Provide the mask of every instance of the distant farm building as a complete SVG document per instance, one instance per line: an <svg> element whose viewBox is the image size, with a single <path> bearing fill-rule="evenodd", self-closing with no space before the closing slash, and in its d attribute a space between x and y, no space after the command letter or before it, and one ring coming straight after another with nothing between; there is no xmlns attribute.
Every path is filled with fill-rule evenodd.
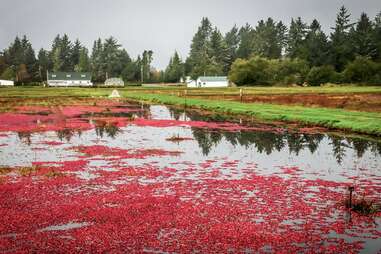
<svg viewBox="0 0 381 254"><path fill-rule="evenodd" d="M8 80L0 80L0 86L14 86L14 81Z"/></svg>
<svg viewBox="0 0 381 254"><path fill-rule="evenodd" d="M75 86L85 86L83 87L93 86L93 84L91 81L91 74L86 72L87 73L71 72L53 72L47 74L47 80L48 86L64 87Z"/></svg>
<svg viewBox="0 0 381 254"><path fill-rule="evenodd" d="M229 82L227 77L225 76L201 76L195 81L191 80L188 82L187 83L187 87L227 87L229 86Z"/></svg>
<svg viewBox="0 0 381 254"><path fill-rule="evenodd" d="M122 86L123 88L124 84L124 81L122 79L118 78L110 78L106 80L104 85L107 86Z"/></svg>

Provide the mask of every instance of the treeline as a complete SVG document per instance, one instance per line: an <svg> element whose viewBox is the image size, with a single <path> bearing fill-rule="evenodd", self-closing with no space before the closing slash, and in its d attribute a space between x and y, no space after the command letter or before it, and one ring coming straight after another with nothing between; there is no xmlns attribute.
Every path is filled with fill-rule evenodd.
<svg viewBox="0 0 381 254"><path fill-rule="evenodd" d="M126 81L135 82L143 80L144 82L157 81L160 73L151 67L151 63L153 58L153 52L150 50L146 50L135 59L131 58L125 49L122 48L115 38L111 37L104 40L99 39L94 42L92 50L90 54L88 49L77 39L73 43L65 33L63 36L57 35L54 39L50 50L40 49L37 56L30 42L26 36L21 39L17 36L12 44L0 54L0 79L14 80L18 83L22 83L41 82L45 80L47 71L62 71L69 72L73 71L84 72L92 72L93 82L104 82L107 78L116 77L121 77Z"/></svg>
<svg viewBox="0 0 381 254"><path fill-rule="evenodd" d="M240 28L234 27L224 35L205 18L202 20L201 24L193 38L189 55L184 64L185 73L195 77L202 75L229 75L231 81L239 85L294 84L302 84L307 82L313 85L329 82L341 83L346 82L369 83L381 83L380 69L381 55L381 12L372 20L364 12L356 23L352 23L347 9L343 5L337 15L336 21L329 36L324 33L319 22L315 18L309 25L300 18L292 19L288 27L281 21L275 21L271 18L259 21L255 28L248 24Z"/></svg>
<svg viewBox="0 0 381 254"><path fill-rule="evenodd" d="M347 9L343 6L339 11L331 33L326 35L315 18L309 25L300 18L292 19L289 27L281 21L276 21L271 18L259 21L255 27L248 24L239 28L235 26L224 35L207 18L203 18L191 43L189 55L184 62L176 51L165 70L159 71L152 68L153 52L147 49L134 60L113 37L103 40L99 39L94 42L91 52L77 39L73 42L65 35L57 35L49 50L40 49L37 55L27 37L16 38L7 49L0 53L0 79L12 79L19 83L30 82L40 82L46 80L46 71L81 71L92 72L93 82L101 82L110 77L119 77L128 82L177 82L185 76L197 77L203 75L229 75L230 80L239 85L305 84L316 85L329 82L338 83L351 83L381 84L381 11L374 19L370 19L364 12L356 22L352 23Z"/></svg>

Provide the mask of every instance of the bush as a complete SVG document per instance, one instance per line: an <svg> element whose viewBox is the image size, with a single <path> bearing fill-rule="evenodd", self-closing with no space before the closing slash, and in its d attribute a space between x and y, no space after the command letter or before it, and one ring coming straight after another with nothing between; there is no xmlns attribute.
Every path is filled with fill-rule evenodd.
<svg viewBox="0 0 381 254"><path fill-rule="evenodd" d="M313 67L309 72L306 80L309 85L314 86L318 86L322 84L330 82L334 82L335 77L336 78L340 78L335 76L336 74L335 70L333 66L322 66L318 67Z"/></svg>
<svg viewBox="0 0 381 254"><path fill-rule="evenodd" d="M283 60L275 59L271 60L260 57L253 57L248 60L238 59L233 64L229 76L230 80L238 85L261 85L284 84L302 84L304 81L309 70L308 64L306 61L297 59L287 59Z"/></svg>
<svg viewBox="0 0 381 254"><path fill-rule="evenodd" d="M270 70L269 60L262 58L258 57L254 57L248 60L238 59L233 63L229 75L229 79L233 82L238 85L268 85L270 80L269 70Z"/></svg>
<svg viewBox="0 0 381 254"><path fill-rule="evenodd" d="M378 73L380 69L379 65L368 58L360 56L359 56L352 62L348 63L343 73L344 77L347 82L360 83L374 83L378 81Z"/></svg>
<svg viewBox="0 0 381 254"><path fill-rule="evenodd" d="M307 61L299 59L295 58L297 59L291 59L277 60L278 62L278 66L279 66L276 74L274 74L278 77L274 80L274 83L286 84L290 85L291 84L296 84L300 85L303 84L309 71L309 65Z"/></svg>

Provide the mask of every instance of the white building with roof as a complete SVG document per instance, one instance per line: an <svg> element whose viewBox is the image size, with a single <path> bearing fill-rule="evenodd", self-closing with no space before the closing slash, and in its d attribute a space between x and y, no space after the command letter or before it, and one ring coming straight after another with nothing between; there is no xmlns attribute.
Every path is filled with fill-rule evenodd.
<svg viewBox="0 0 381 254"><path fill-rule="evenodd" d="M229 81L227 77L225 76L201 76L195 81L190 82L188 83L187 81L187 87L197 87L199 88L206 87L210 88L215 87L228 87L229 85Z"/></svg>
<svg viewBox="0 0 381 254"><path fill-rule="evenodd" d="M91 81L91 74L86 72L53 72L47 74L47 80L48 86L54 86L58 87L60 86L64 87L73 86L85 86L83 87L93 86L93 84Z"/></svg>
<svg viewBox="0 0 381 254"><path fill-rule="evenodd" d="M14 81L10 80L0 80L0 86L14 86Z"/></svg>

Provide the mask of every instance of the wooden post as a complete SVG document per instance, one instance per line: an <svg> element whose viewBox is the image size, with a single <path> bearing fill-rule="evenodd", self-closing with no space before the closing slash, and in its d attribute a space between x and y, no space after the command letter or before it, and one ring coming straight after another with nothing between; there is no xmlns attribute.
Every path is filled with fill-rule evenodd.
<svg viewBox="0 0 381 254"><path fill-rule="evenodd" d="M352 208L352 194L354 190L354 188L355 187L351 186L349 188L348 186L349 194L349 208Z"/></svg>

